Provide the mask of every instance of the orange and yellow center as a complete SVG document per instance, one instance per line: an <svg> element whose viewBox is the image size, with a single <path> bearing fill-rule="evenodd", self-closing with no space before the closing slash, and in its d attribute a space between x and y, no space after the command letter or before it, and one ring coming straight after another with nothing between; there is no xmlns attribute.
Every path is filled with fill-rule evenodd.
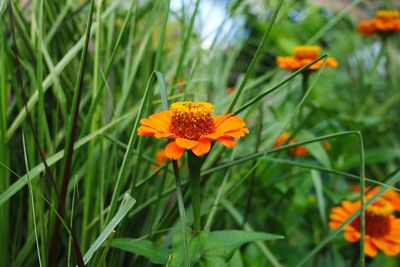
<svg viewBox="0 0 400 267"><path fill-rule="evenodd" d="M301 59L310 59L314 60L314 59L318 58L320 51L320 47L318 46L296 46L294 49L294 53L296 58Z"/></svg>
<svg viewBox="0 0 400 267"><path fill-rule="evenodd" d="M200 136L210 134L215 132L215 126L214 121L212 115L214 109L213 105L207 102L192 102L176 102L170 106L170 110L172 114L172 118L171 122L170 131L176 135L176 136L193 140L196 140L200 138Z"/></svg>
<svg viewBox="0 0 400 267"><path fill-rule="evenodd" d="M377 200L371 205L366 209L365 216L365 234L371 237L375 237L377 238L382 237L389 234L391 229L391 222L390 215L394 210L392 205L388 202L384 200ZM350 225L354 227L355 229L360 230L361 222L359 217L352 221Z"/></svg>
<svg viewBox="0 0 400 267"><path fill-rule="evenodd" d="M376 13L376 17L380 19L385 20L395 19L400 17L400 12L396 10L378 10Z"/></svg>

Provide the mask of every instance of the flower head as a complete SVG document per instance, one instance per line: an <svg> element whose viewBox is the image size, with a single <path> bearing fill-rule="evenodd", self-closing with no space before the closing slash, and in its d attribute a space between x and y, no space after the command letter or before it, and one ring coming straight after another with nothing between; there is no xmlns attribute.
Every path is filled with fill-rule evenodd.
<svg viewBox="0 0 400 267"><path fill-rule="evenodd" d="M165 150L165 154L167 158L176 159L180 158L183 154L185 150L191 150L195 155L200 156L209 152L212 141L218 141L227 147L232 147L236 145L235 138L239 138L249 133L249 129L245 128L245 123L242 119L231 114L227 114L219 116L213 116L214 106L207 102L177 102L171 105L169 110L160 112L152 115L148 118L141 120L141 125L138 130L138 135L143 136L154 136L157 138L168 138L170 141Z"/></svg>
<svg viewBox="0 0 400 267"><path fill-rule="evenodd" d="M278 66L283 69L286 69L295 71L309 64L320 56L320 46L297 46L293 48L294 56L278 56L276 60ZM326 59L326 67L338 67L338 62L334 58L330 57ZM322 66L324 61L320 60L314 64L309 67L309 70L317 70Z"/></svg>
<svg viewBox="0 0 400 267"><path fill-rule="evenodd" d="M392 256L396 255L400 253L400 220L393 215L394 207L389 202L382 198L380 198L372 203L365 211L365 233L364 252L369 256L373 257L377 255L378 249L382 250L386 254ZM341 206L332 208L332 211L330 215L331 220L329 224L330 228L334 229L338 227L352 215L355 211L361 207L360 201L353 202L347 201L342 201ZM359 241L361 237L360 228L360 217L358 216L349 224L342 229L345 231L344 236L345 239L350 242L355 242Z"/></svg>
<svg viewBox="0 0 400 267"><path fill-rule="evenodd" d="M365 36L369 36L375 33L384 35L391 34L396 32L400 32L400 12L396 10L378 10L376 13L376 17L368 20L361 21L357 26L357 30Z"/></svg>
<svg viewBox="0 0 400 267"><path fill-rule="evenodd" d="M273 147L277 148L286 143L289 138L291 135L291 133L287 131L286 131L278 137L276 141L274 142ZM300 145L292 148L288 151L294 156L306 156L308 155L308 151L305 147ZM293 138L289 142L289 144L292 144L296 142Z"/></svg>

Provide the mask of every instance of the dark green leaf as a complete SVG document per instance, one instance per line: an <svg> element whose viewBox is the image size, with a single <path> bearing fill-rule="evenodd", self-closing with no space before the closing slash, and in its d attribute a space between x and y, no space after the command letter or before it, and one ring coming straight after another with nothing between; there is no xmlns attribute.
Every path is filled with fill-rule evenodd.
<svg viewBox="0 0 400 267"><path fill-rule="evenodd" d="M157 246L152 242L148 240L140 240L129 238L118 238L113 240L112 247L116 248L139 255L143 256L149 260L153 263L162 264L166 264L168 260L169 253L167 249L161 248Z"/></svg>

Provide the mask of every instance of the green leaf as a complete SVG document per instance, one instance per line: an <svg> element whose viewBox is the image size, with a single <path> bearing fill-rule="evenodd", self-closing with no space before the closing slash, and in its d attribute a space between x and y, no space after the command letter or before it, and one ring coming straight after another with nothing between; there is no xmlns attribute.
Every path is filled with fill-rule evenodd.
<svg viewBox="0 0 400 267"><path fill-rule="evenodd" d="M169 254L168 250L157 246L152 241L146 240L141 240L129 238L118 238L113 240L112 247L116 248L139 255L143 256L153 263L160 264L167 264Z"/></svg>
<svg viewBox="0 0 400 267"><path fill-rule="evenodd" d="M192 238L190 242L189 249L190 264L192 265L200 260L203 250L205 247L208 237L208 233L204 232L200 232ZM184 246L182 240L181 234L177 234L173 242L173 253L169 256L169 260L167 266L170 267L180 267L184 266L185 259L185 255ZM186 235L189 236L191 235Z"/></svg>
<svg viewBox="0 0 400 267"><path fill-rule="evenodd" d="M379 148L375 148L366 150L365 153L365 163L368 164L378 163L385 162L389 161L397 157L397 153L396 148L392 147L381 147ZM342 168L347 170L355 167L359 165L359 157L357 154L353 154L355 155L353 156L346 161L342 167Z"/></svg>
<svg viewBox="0 0 400 267"><path fill-rule="evenodd" d="M137 201L128 194L125 194L122 204L120 208L113 218L111 219L109 223L90 247L88 251L86 253L83 258L85 264L87 264L94 254L112 232L118 224L119 224L136 202Z"/></svg>
<svg viewBox="0 0 400 267"><path fill-rule="evenodd" d="M0 3L0 15L2 15L6 9L7 5L7 1L5 0L1 0Z"/></svg>
<svg viewBox="0 0 400 267"><path fill-rule="evenodd" d="M234 230L225 230L223 231L217 231L209 233L208 238L206 245L204 249L204 253L208 259L208 257L218 257L222 258L227 263L232 257L235 251L243 245L243 244L262 240L273 240L282 239L283 236L269 234L267 233L246 231Z"/></svg>

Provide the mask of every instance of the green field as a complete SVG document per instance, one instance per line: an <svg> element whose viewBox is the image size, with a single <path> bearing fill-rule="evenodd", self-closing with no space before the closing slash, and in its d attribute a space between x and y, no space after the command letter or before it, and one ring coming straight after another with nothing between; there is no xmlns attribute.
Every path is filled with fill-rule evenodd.
<svg viewBox="0 0 400 267"><path fill-rule="evenodd" d="M348 267L400 267L400 14L399 1L342 0L0 0L0 266L112 266L284 267Z"/></svg>

